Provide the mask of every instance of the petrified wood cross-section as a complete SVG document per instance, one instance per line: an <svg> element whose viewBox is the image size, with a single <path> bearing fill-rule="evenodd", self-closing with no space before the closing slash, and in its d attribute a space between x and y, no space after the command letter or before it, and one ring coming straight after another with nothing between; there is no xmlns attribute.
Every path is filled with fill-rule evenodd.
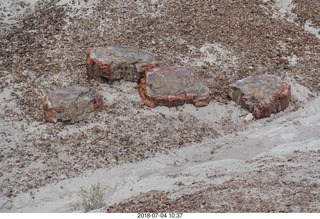
<svg viewBox="0 0 320 219"><path fill-rule="evenodd" d="M109 46L105 47L91 48L87 51L87 73L92 77L99 80L103 78L110 80L114 80L125 79L123 80L138 82L147 70L156 66L157 64L156 55L144 50L139 49L130 47L122 46Z"/></svg>
<svg viewBox="0 0 320 219"><path fill-rule="evenodd" d="M186 103L191 103L198 107L205 106L210 102L211 98L209 89L196 73L190 69L183 67L161 67L152 69L145 74L144 78L141 79L139 90L142 102L147 105L151 107L161 106L165 106L172 107L182 105Z"/></svg>
<svg viewBox="0 0 320 219"><path fill-rule="evenodd" d="M71 87L54 90L44 97L42 101L44 113L45 120L48 122L52 122L54 123L58 121L68 122L72 123L87 119L93 116L98 110L101 111L102 109L103 101L102 97L99 93L92 89L86 87L82 87Z"/></svg>
<svg viewBox="0 0 320 219"><path fill-rule="evenodd" d="M272 75L268 75L264 75L252 76L237 81L231 85L231 91L229 95L233 101L240 105L244 108L247 109L257 118L269 117L272 113L276 113L285 110L288 106L290 101L291 93L291 88L290 84L282 81L279 77Z"/></svg>

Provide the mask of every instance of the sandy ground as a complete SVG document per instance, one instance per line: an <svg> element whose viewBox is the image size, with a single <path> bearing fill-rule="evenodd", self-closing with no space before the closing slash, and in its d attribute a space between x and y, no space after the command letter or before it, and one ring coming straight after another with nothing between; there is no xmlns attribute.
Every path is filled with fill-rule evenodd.
<svg viewBox="0 0 320 219"><path fill-rule="evenodd" d="M320 128L320 99L316 98L308 104L306 108L275 119L267 124L261 124L261 122L254 122L248 130L234 134L230 134L223 137L200 144L193 144L178 150L174 150L165 155L161 155L133 164L126 164L110 169L102 169L94 171L87 171L75 179L65 180L30 191L33 195L26 193L19 195L12 200L13 211L24 212L69 212L71 204L77 201L77 194L81 187L85 188L94 183L101 182L105 191L104 199L108 206L138 195L154 190L163 192L167 192L165 196L171 199L200 190L211 185L221 185L232 180L242 181L247 180L253 180L261 185L261 189L253 189L250 195L259 196L266 200L276 194L283 198L284 193L280 186L268 191L269 193L261 193L262 189L276 179L285 184L296 182L304 182L294 190L301 192L313 188L314 197L308 197L312 200L304 206L300 206L295 203L283 202L281 207L291 204L293 211L300 211L305 208L304 212L320 212L319 198L320 192L318 187L320 178L319 169L319 147L318 128ZM125 205L117 211L126 211L125 206L130 209L130 205ZM135 212L144 211L133 204ZM255 207L249 205L249 211L255 211ZM143 197L138 197L139 202L143 202ZM148 202L145 202L145 209L148 209ZM238 186L239 193L241 189L240 182ZM157 207L152 210L157 212ZM230 209L234 204L230 203Z"/></svg>
<svg viewBox="0 0 320 219"><path fill-rule="evenodd" d="M0 2L0 32L1 36L0 83L0 212L72 212L71 205L77 201L77 195L81 188L87 188L99 181L104 189L105 207L94 211L101 212L175 211L194 212L320 212L319 187L320 114L319 83L319 27L315 15L318 11L318 1L282 1L254 0L249 7L245 2L232 3L224 1L188 1L181 3L173 1L135 1L123 6L123 1L71 1L67 0L47 1L28 0L20 1L6 0ZM174 108L160 107L152 109L141 105L137 89L137 84L123 81L101 84L86 76L84 51L91 46L100 46L110 44L122 44L145 48L158 54L161 62L166 65L182 65L194 68L209 86L214 97L208 106L199 109L191 105ZM235 80L251 75L273 72L292 84L292 93L297 99L283 112L265 119L244 122L247 111L238 107L227 98L228 85ZM41 99L50 89L77 84L94 87L103 94L105 106L103 112L91 120L74 124L48 124L43 121ZM164 197L167 204L158 201Z"/></svg>

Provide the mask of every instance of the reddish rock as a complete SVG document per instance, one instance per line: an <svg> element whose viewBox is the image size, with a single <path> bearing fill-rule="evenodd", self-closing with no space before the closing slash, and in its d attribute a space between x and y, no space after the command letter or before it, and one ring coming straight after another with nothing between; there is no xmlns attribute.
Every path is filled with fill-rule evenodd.
<svg viewBox="0 0 320 219"><path fill-rule="evenodd" d="M90 48L87 52L87 74L96 79L105 78L109 80L113 80L124 79L124 80L138 82L147 70L156 66L157 66L156 55L146 51L134 48L122 46L109 46L104 48Z"/></svg>
<svg viewBox="0 0 320 219"><path fill-rule="evenodd" d="M257 118L269 117L272 113L276 113L285 110L288 106L290 101L291 93L291 88L290 84L282 81L279 77L272 75L260 75L256 76L250 76L244 79L236 81L235 83L231 85L231 90L230 94L231 99L244 108L247 109Z"/></svg>
<svg viewBox="0 0 320 219"><path fill-rule="evenodd" d="M187 68L181 67L162 67L149 70L142 79L139 87L139 91L141 98L142 102L150 107L162 106L166 106L171 107L182 105L186 103L191 103L198 107L205 106L210 102L211 98L209 89L196 73L191 70Z"/></svg>
<svg viewBox="0 0 320 219"><path fill-rule="evenodd" d="M54 123L58 121L64 121L74 123L89 118L93 115L102 110L103 103L102 96L97 92L89 88L83 87L70 87L68 88L58 89L50 93L44 97L42 101L45 121Z"/></svg>

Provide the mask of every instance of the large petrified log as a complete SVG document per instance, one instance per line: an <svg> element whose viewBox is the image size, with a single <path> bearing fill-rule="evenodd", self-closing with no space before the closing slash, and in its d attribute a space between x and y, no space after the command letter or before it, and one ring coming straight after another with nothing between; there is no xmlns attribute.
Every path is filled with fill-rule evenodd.
<svg viewBox="0 0 320 219"><path fill-rule="evenodd" d="M210 102L211 98L209 89L196 73L190 69L183 67L160 67L158 68L154 68L149 70L142 79L139 87L139 91L141 98L142 102L150 107L162 106L166 106L171 107L182 105L186 103L191 103L198 107L205 106Z"/></svg>
<svg viewBox="0 0 320 219"><path fill-rule="evenodd" d="M42 102L43 106L44 114L45 121L54 123L58 121L62 121L74 123L85 119L89 119L93 115L95 115L98 110L101 111L103 104L102 96L94 90L86 87L67 87L69 88L58 89L51 92L43 98Z"/></svg>
<svg viewBox="0 0 320 219"><path fill-rule="evenodd" d="M124 79L124 80L138 82L147 70L156 66L157 64L156 55L151 53L144 50L129 47L121 46L109 46L104 48L101 47L88 49L87 54L87 74L96 79L105 78L109 80L113 80Z"/></svg>
<svg viewBox="0 0 320 219"><path fill-rule="evenodd" d="M288 106L290 101L291 93L291 88L290 84L282 81L279 77L272 75L265 75L251 76L244 79L236 81L235 83L231 85L231 91L229 95L233 101L240 105L244 108L247 109L257 118L269 117L272 113L276 113L285 110Z"/></svg>

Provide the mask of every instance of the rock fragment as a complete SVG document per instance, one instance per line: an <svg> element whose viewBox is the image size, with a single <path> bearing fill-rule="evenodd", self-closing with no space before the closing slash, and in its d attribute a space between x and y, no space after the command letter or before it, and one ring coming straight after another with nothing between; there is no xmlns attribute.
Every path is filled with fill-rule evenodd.
<svg viewBox="0 0 320 219"><path fill-rule="evenodd" d="M12 209L13 205L13 203L11 202L13 202L11 198L6 196L2 196L0 200L0 212L5 212L3 211Z"/></svg>
<svg viewBox="0 0 320 219"><path fill-rule="evenodd" d="M7 197L11 197L13 193L13 189L10 185L9 187L5 188L3 194Z"/></svg>
<svg viewBox="0 0 320 219"><path fill-rule="evenodd" d="M114 80L123 79L129 81L138 82L147 70L154 67L158 65L156 59L156 55L151 53L144 50L129 47L121 46L109 46L104 48L100 47L96 48L90 48L87 52L87 71L88 75L96 79L100 80L101 78L105 78L109 80Z"/></svg>
<svg viewBox="0 0 320 219"><path fill-rule="evenodd" d="M250 113L246 115L244 119L245 122L248 123L252 121L254 117L252 113Z"/></svg>
<svg viewBox="0 0 320 219"><path fill-rule="evenodd" d="M292 100L290 101L294 103L298 102L298 98L297 97L292 95L290 100Z"/></svg>
<svg viewBox="0 0 320 219"><path fill-rule="evenodd" d="M139 91L141 98L142 103L146 104L150 107L163 106L173 107L185 104L186 103L191 103L198 107L205 106L210 102L211 98L209 89L196 73L190 69L183 67L160 67L149 70L142 79L139 87Z"/></svg>
<svg viewBox="0 0 320 219"><path fill-rule="evenodd" d="M87 119L95 115L97 111L102 111L103 102L102 97L99 93L92 89L85 87L77 86L54 90L44 97L42 101L45 121L55 123L58 121L70 122L72 123Z"/></svg>
<svg viewBox="0 0 320 219"><path fill-rule="evenodd" d="M278 76L263 74L265 75L251 76L237 81L231 85L231 91L229 95L233 101L234 101L242 107L249 110L256 118L260 118L269 117L272 113L276 113L285 110L288 106L290 101L291 93L291 87L289 83L283 82Z"/></svg>

